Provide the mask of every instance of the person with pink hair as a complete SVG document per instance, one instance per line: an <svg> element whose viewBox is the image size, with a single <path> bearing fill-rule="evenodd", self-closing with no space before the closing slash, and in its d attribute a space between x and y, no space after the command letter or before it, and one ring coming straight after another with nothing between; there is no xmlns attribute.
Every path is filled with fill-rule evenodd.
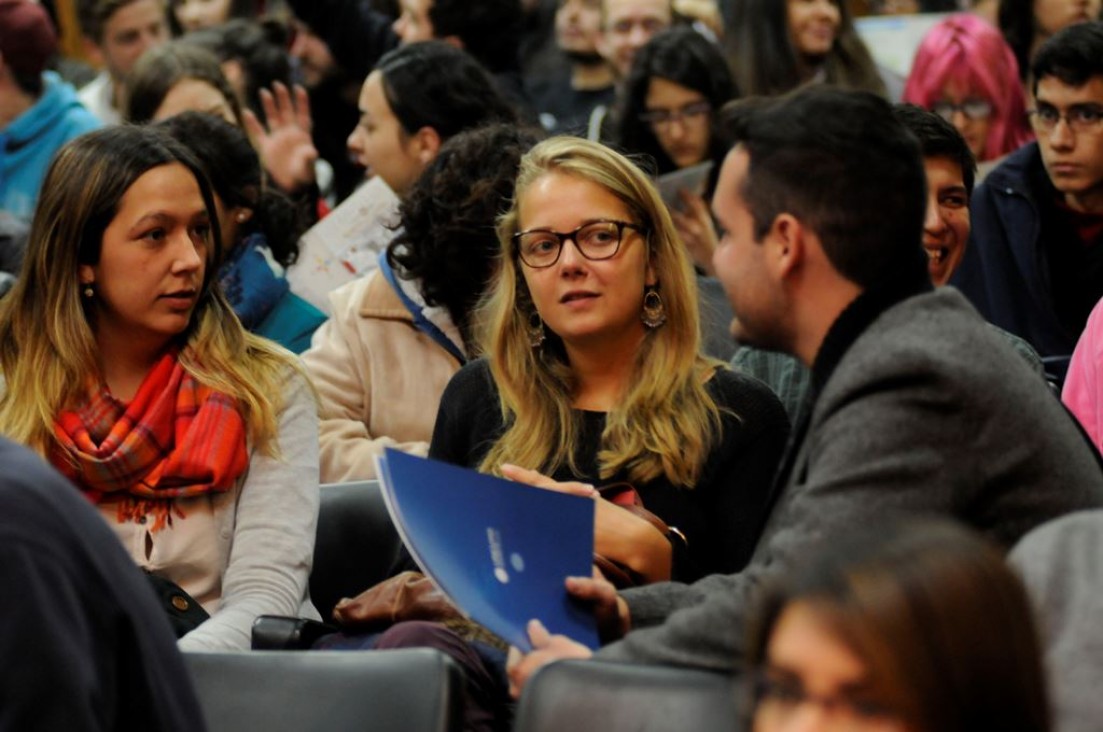
<svg viewBox="0 0 1103 732"><path fill-rule="evenodd" d="M1019 80L1017 63L1013 53L997 29L973 14L955 14L938 23L928 32L917 50L902 100L930 110L950 121L963 136L978 161L991 161L1012 152L1033 138L1026 114L1026 102Z"/></svg>

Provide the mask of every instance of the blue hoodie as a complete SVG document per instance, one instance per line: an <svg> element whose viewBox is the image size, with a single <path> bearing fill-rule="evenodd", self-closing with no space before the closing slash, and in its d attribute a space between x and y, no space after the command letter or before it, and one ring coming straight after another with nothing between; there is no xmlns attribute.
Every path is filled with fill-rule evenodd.
<svg viewBox="0 0 1103 732"><path fill-rule="evenodd" d="M101 127L102 123L81 104L72 86L62 81L56 73L47 71L43 74L44 90L38 101L0 132L0 208L23 220L29 220L33 213L41 184L54 153L66 142L88 131Z"/></svg>

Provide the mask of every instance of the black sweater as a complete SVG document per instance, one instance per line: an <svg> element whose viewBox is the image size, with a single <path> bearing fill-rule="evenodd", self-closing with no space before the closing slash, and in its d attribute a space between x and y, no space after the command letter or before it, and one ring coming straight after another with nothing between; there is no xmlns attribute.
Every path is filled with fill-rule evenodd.
<svg viewBox="0 0 1103 732"><path fill-rule="evenodd" d="M674 540L674 580L686 582L710 573L732 573L741 570L752 554L764 516L772 478L785 445L789 426L783 407L770 390L755 379L722 368L707 383L707 389L722 411L722 436L717 446L712 450L695 488L688 490L675 487L664 477L635 486L645 507L685 534L689 550L683 551L680 541ZM462 466L477 467L504 430L498 393L486 360L477 360L463 367L450 382L443 394L430 449L431 457ZM597 457L606 414L598 412L579 412L580 438L576 453L577 475L564 465L551 474L559 481L577 480L599 486L626 480L622 473L603 480L598 475Z"/></svg>

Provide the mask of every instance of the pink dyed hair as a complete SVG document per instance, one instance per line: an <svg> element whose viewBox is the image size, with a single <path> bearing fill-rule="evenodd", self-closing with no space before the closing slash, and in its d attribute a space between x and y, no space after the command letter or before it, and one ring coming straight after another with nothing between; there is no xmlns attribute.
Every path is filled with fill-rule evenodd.
<svg viewBox="0 0 1103 732"><path fill-rule="evenodd" d="M1018 73L1018 66L1013 53L997 29L972 13L954 14L938 23L928 32L917 50L903 96L904 101L929 109L940 98L948 81L957 80L978 91L992 104L993 111L983 159L989 160L1003 156L1033 139L1026 115L1026 104Z"/></svg>

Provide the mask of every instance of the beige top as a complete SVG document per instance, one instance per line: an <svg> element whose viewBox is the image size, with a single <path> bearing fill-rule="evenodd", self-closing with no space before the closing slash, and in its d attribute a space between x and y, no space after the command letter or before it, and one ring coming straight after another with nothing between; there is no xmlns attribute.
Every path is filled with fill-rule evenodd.
<svg viewBox="0 0 1103 732"><path fill-rule="evenodd" d="M426 455L443 389L461 364L428 335L415 328L412 316L383 276L378 271L342 286L330 294L332 318L314 333L311 348L302 355L303 362L321 397L320 456L322 482L342 482L376 478L374 459L387 446L420 455ZM450 323L436 318L435 322L458 347L462 342L457 329Z"/></svg>

